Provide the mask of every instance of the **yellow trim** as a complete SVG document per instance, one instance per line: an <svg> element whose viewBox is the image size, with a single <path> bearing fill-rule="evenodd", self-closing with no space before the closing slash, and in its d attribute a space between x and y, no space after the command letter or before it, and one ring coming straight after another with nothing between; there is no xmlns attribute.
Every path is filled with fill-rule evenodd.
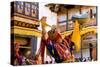
<svg viewBox="0 0 100 67"><path fill-rule="evenodd" d="M84 33L85 34L89 32L93 32L92 31L95 33L97 33L97 27L95 26L89 26L91 27L82 28L82 30L80 31L81 37ZM63 37L68 36L70 33L71 35L72 30L70 31L66 31L62 33L61 33Z"/></svg>
<svg viewBox="0 0 100 67"><path fill-rule="evenodd" d="M34 29L27 28L16 26L14 26L13 28L12 26L11 33L22 35L27 35L32 36L41 37L41 31Z"/></svg>
<svg viewBox="0 0 100 67"><path fill-rule="evenodd" d="M28 35L32 36L41 37L41 31L34 29L26 28L17 26L13 26L15 27L12 27L12 29L11 33L22 35ZM85 34L89 32L90 32L94 31L92 32L97 33L97 27L95 26L89 26L91 27L82 28L82 30L80 32L81 35ZM72 30L70 31L66 31L60 34L64 37L67 36L70 34L71 34ZM13 32L13 30L14 30L14 31Z"/></svg>
<svg viewBox="0 0 100 67"><path fill-rule="evenodd" d="M85 34L89 32L92 32L97 33L97 27L95 26L89 26L91 27L83 28L81 32L80 30L81 35Z"/></svg>

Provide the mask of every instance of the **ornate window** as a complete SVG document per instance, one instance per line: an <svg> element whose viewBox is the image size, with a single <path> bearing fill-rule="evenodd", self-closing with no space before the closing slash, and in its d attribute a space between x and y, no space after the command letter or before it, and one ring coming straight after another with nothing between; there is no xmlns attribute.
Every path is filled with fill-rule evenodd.
<svg viewBox="0 0 100 67"><path fill-rule="evenodd" d="M23 13L23 11L24 5L23 7L24 3L22 1L18 1L17 4L17 12L19 13Z"/></svg>
<svg viewBox="0 0 100 67"><path fill-rule="evenodd" d="M30 9L31 11L30 4L30 3L25 3L25 15L30 15Z"/></svg>
<svg viewBox="0 0 100 67"><path fill-rule="evenodd" d="M14 13L16 13L27 16L34 18L38 18L38 3L37 2L31 3L33 2L27 2L19 1L15 1L14 4Z"/></svg>
<svg viewBox="0 0 100 67"><path fill-rule="evenodd" d="M58 22L61 23L66 22L67 21L67 17L65 13L64 15L60 15L58 18Z"/></svg>
<svg viewBox="0 0 100 67"><path fill-rule="evenodd" d="M33 3L32 5L32 12L31 13L32 17L36 17L37 15L37 8Z"/></svg>

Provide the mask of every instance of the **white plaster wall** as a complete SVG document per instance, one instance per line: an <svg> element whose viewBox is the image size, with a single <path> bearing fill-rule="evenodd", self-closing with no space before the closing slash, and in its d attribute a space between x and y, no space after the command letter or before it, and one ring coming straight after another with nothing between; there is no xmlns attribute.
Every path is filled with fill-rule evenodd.
<svg viewBox="0 0 100 67"><path fill-rule="evenodd" d="M39 3L39 19L40 19L44 16L48 17L47 18L47 23L50 25L56 25L57 23L57 14L53 12L50 11L48 7L44 6L49 3ZM50 28L47 27L46 30L48 31Z"/></svg>
<svg viewBox="0 0 100 67"><path fill-rule="evenodd" d="M84 56L87 60L88 57L90 57L90 53L89 49L84 49L83 52L83 58Z"/></svg>

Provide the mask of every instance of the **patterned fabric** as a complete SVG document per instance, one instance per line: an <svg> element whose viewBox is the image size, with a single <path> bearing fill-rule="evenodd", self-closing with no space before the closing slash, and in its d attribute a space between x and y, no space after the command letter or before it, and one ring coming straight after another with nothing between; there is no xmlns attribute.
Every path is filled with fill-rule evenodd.
<svg viewBox="0 0 100 67"><path fill-rule="evenodd" d="M71 35L68 35L67 37L66 35L64 39L67 40L67 41L70 45L71 41Z"/></svg>
<svg viewBox="0 0 100 67"><path fill-rule="evenodd" d="M60 63L64 60L60 59L60 57L57 51L54 46L55 42L54 42L50 40L48 40L47 45L46 44L47 49L52 57L54 57L56 63Z"/></svg>
<svg viewBox="0 0 100 67"><path fill-rule="evenodd" d="M55 46L56 49L61 59L65 60L70 58L70 54L71 55L68 49L65 45L56 43Z"/></svg>
<svg viewBox="0 0 100 67"><path fill-rule="evenodd" d="M47 49L48 49L50 54L54 57L54 44L50 39L46 45Z"/></svg>
<svg viewBox="0 0 100 67"><path fill-rule="evenodd" d="M65 36L65 41L66 39L70 47L70 52L71 52L75 49L74 46L75 46L74 42L71 41L71 36L73 35L68 35L70 36Z"/></svg>
<svg viewBox="0 0 100 67"><path fill-rule="evenodd" d="M41 40L40 50L40 54L42 58L42 62L44 62L44 54L46 42L46 40L42 39Z"/></svg>

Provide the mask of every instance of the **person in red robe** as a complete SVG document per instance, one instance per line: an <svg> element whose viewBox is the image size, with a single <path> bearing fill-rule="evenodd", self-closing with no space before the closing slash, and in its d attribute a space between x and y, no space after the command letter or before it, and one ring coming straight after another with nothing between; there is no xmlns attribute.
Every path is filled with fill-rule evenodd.
<svg viewBox="0 0 100 67"><path fill-rule="evenodd" d="M65 45L67 44L62 42L64 41L65 42L62 38L60 34L58 33L56 33L56 42L55 47L61 59L66 60L70 59L71 54L70 53L69 48Z"/></svg>
<svg viewBox="0 0 100 67"><path fill-rule="evenodd" d="M62 38L61 34L59 33L56 26L54 24L51 29L51 31L52 32L48 33L50 40L54 42L54 48L55 48L57 52L60 57L60 59L61 59L65 60L70 58L70 55L69 46L66 40Z"/></svg>

